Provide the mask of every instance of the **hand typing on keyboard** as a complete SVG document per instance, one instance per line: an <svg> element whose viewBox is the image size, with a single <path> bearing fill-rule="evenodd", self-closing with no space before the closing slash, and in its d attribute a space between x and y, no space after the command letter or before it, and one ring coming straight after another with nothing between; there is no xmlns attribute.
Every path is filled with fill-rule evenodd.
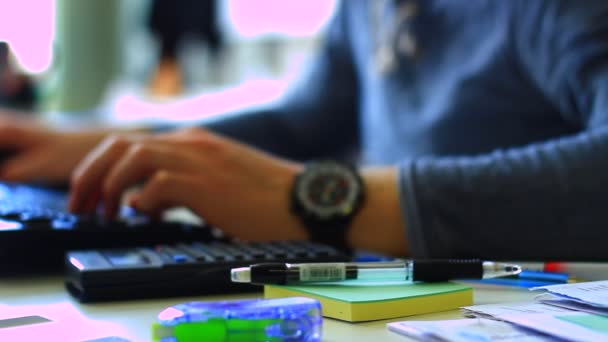
<svg viewBox="0 0 608 342"><path fill-rule="evenodd" d="M158 135L125 132L122 136L105 138L109 131L100 130L63 132L0 110L0 149L8 148L16 152L0 168L0 180L27 183L33 182L70 183L72 188L69 209L78 214L91 212L102 202L108 218L116 215L122 193L130 186L143 182L143 188L131 198L130 203L140 211L152 215L175 206L186 206L209 222L224 229L226 233L246 240L305 239L306 235L300 222L290 215L288 195L292 179L300 165L276 158L231 140L197 129L184 130Z"/></svg>
<svg viewBox="0 0 608 342"><path fill-rule="evenodd" d="M70 183L72 187L69 208L77 214L89 213L101 203L106 210L105 214L109 219L116 215L119 201L124 191L133 185L143 185L142 189L131 197L129 203L145 214L152 215L176 206L189 208L207 222L224 230L227 235L247 240L301 240L308 237L303 224L291 211L290 190L294 177L302 168L300 164L283 160L237 142L200 129L179 130L171 133L159 134L122 130L123 136L107 137L111 131L104 128L75 131L63 131L40 125L31 119L22 119L0 110L0 149L11 148L17 153L0 167L0 180L27 183L40 181ZM406 247L398 194L397 168L389 166L362 170L366 191L365 204L349 228L352 247L401 255ZM298 149L301 145L289 146L291 141L285 141L285 150ZM377 234L377 224L382 221L382 234Z"/></svg>
<svg viewBox="0 0 608 342"><path fill-rule="evenodd" d="M77 167L72 178L72 190L68 208L77 213L85 213L95 208L98 202L103 202L106 216L115 217L124 190L143 182L141 189L130 197L128 203L138 210L151 215L175 206L186 206L212 224L221 228L228 234L246 240L301 240L307 238L304 229L296 218L291 215L287 198L293 178L300 169L300 165L276 158L231 140L200 129L189 129L153 136L114 136L107 139L95 148Z"/></svg>

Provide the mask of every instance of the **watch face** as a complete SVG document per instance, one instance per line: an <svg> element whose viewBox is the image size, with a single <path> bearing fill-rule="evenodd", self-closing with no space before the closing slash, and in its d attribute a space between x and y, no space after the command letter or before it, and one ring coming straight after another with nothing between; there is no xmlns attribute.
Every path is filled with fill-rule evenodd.
<svg viewBox="0 0 608 342"><path fill-rule="evenodd" d="M362 189L362 184L355 172L349 168L340 164L329 162L313 163L305 172L299 176L296 192L297 200L306 212L315 217L321 219L325 219L337 217L345 217L351 214L357 207Z"/></svg>

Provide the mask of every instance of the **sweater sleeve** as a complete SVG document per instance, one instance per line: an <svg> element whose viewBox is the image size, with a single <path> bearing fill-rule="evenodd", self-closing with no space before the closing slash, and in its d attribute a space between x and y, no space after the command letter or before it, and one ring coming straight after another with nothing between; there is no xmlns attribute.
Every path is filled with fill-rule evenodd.
<svg viewBox="0 0 608 342"><path fill-rule="evenodd" d="M405 214L410 247L414 255L429 257L470 257L529 260L608 260L608 216L605 211L605 197L608 193L608 12L605 1L550 1L524 1L514 29L518 55L524 71L567 120L581 128L579 133L529 145L470 157L426 157L403 162L400 166L400 181L403 210Z"/></svg>
<svg viewBox="0 0 608 342"><path fill-rule="evenodd" d="M358 83L355 75L350 47L349 37L346 32L347 10L346 2L343 2L329 26L319 52L298 81L288 91L285 97L269 108L222 115L202 124L207 128L278 155L299 160L324 157L337 157L351 152L358 146Z"/></svg>

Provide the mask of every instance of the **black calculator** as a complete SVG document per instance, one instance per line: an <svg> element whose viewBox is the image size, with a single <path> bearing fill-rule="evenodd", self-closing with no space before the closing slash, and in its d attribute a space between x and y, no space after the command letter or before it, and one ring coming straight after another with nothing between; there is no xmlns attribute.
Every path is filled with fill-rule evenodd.
<svg viewBox="0 0 608 342"><path fill-rule="evenodd" d="M238 267L242 267L261 262L287 262L291 263L312 262L328 262L349 261L350 257L336 249L325 245L304 241L245 242L223 241L211 241L170 244L151 247L142 247L69 251L66 255L66 287L70 293L81 302L87 302L165 297L222 294L258 291L263 290L260 286L231 282L230 269Z"/></svg>

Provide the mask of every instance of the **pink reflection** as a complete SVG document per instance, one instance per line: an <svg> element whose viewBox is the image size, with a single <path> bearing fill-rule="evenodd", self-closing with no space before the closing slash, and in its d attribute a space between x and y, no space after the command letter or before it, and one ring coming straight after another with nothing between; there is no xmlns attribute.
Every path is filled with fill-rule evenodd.
<svg viewBox="0 0 608 342"><path fill-rule="evenodd" d="M77 268L77 269L82 270L84 269L84 265L77 259L73 257L70 257L69 262Z"/></svg>
<svg viewBox="0 0 608 342"><path fill-rule="evenodd" d="M287 82L278 80L257 80L246 82L238 86L221 91L200 95L170 103L158 104L131 96L120 97L115 104L114 111L115 119L121 122L128 122L133 120L158 119L165 119L173 121L188 121L200 119L212 115L232 111L255 105L267 104L279 98L284 92L287 86Z"/></svg>
<svg viewBox="0 0 608 342"><path fill-rule="evenodd" d="M331 15L335 4L335 0L315 0L297 1L275 0L228 0L228 15L235 30L240 34L244 36L252 36L261 34L274 33L298 36L303 36L312 35L318 32Z"/></svg>
<svg viewBox="0 0 608 342"><path fill-rule="evenodd" d="M161 312L158 316L159 321L168 321L178 317L184 316L184 312L173 307L169 307Z"/></svg>
<svg viewBox="0 0 608 342"><path fill-rule="evenodd" d="M8 221L0 219L0 231L15 230L19 230L23 228L23 226L21 223L12 221Z"/></svg>
<svg viewBox="0 0 608 342"><path fill-rule="evenodd" d="M50 320L50 322L46 322L0 329L0 341L35 341L54 342L81 341L95 339L110 336L118 336L129 339L132 338L123 326L113 323L88 319L83 315L70 303L65 302L61 303L38 305L14 306L0 306L0 319L14 318L32 316L39 316Z"/></svg>
<svg viewBox="0 0 608 342"><path fill-rule="evenodd" d="M52 42L54 35L54 19L55 13L54 0L21 0L17 1L4 1L0 2L0 40L8 42L18 61L26 71L35 73L43 71L49 67L52 56Z"/></svg>

